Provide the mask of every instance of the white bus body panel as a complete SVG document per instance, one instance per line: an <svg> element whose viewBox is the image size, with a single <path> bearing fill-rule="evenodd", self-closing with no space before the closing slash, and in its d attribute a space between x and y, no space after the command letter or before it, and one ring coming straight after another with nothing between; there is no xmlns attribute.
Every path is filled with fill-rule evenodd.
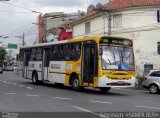
<svg viewBox="0 0 160 118"><path fill-rule="evenodd" d="M24 78L28 78L28 66L25 66L24 69Z"/></svg>
<svg viewBox="0 0 160 118"><path fill-rule="evenodd" d="M54 83L63 83L64 85L65 81L65 61L50 61L49 74L50 72L49 77L49 81L53 82Z"/></svg>
<svg viewBox="0 0 160 118"><path fill-rule="evenodd" d="M28 78L32 79L32 74L34 70L37 72L38 76L38 80L42 80L41 75L42 77L42 61L29 61L28 68Z"/></svg>
<svg viewBox="0 0 160 118"><path fill-rule="evenodd" d="M48 67L44 67L44 71L43 69L44 73L44 80L49 80L49 75L48 77L49 73L49 68Z"/></svg>

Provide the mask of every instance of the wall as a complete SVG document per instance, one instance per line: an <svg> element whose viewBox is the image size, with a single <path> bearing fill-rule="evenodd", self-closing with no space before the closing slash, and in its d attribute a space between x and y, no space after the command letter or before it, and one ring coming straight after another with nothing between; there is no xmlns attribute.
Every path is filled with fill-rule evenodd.
<svg viewBox="0 0 160 118"><path fill-rule="evenodd" d="M45 18L40 14L38 17L38 43L43 43L43 41L45 38L45 25L44 27Z"/></svg>
<svg viewBox="0 0 160 118"><path fill-rule="evenodd" d="M58 40L58 41L63 40L72 39L72 32L66 32L66 29L62 28L62 29L59 35Z"/></svg>

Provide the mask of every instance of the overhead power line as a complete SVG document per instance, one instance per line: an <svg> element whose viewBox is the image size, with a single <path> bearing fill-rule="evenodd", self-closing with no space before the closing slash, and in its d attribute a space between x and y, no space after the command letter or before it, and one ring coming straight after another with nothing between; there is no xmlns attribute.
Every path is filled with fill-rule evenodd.
<svg viewBox="0 0 160 118"><path fill-rule="evenodd" d="M42 13L31 9L29 9L24 7L14 4L3 1L3 3L11 5L16 7L30 11L34 13Z"/></svg>
<svg viewBox="0 0 160 118"><path fill-rule="evenodd" d="M1 12L5 13L3 12L10 13L34 13L32 12L22 12L10 11L0 11Z"/></svg>
<svg viewBox="0 0 160 118"><path fill-rule="evenodd" d="M13 30L7 33L10 34L15 33L26 30L26 26L27 27L33 24L29 23L30 24L27 24L18 28ZM23 30L22 31L22 29L23 29Z"/></svg>

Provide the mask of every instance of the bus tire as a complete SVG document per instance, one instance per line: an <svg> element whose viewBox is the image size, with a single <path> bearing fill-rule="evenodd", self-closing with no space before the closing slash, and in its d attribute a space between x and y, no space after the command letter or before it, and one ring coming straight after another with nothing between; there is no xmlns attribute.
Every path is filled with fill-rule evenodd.
<svg viewBox="0 0 160 118"><path fill-rule="evenodd" d="M72 89L78 91L82 88L80 86L79 77L77 75L73 75L75 76L72 76Z"/></svg>
<svg viewBox="0 0 160 118"><path fill-rule="evenodd" d="M34 72L32 76L32 83L36 85L38 85L39 84L38 77L37 73Z"/></svg>
<svg viewBox="0 0 160 118"><path fill-rule="evenodd" d="M102 93L106 93L112 88L110 87L101 87L99 88Z"/></svg>

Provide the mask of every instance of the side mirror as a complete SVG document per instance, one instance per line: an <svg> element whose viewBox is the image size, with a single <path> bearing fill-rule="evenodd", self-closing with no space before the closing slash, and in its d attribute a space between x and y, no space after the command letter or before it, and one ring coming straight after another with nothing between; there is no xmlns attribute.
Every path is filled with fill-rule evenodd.
<svg viewBox="0 0 160 118"><path fill-rule="evenodd" d="M102 55L103 55L103 50L101 46L99 49L99 54Z"/></svg>

